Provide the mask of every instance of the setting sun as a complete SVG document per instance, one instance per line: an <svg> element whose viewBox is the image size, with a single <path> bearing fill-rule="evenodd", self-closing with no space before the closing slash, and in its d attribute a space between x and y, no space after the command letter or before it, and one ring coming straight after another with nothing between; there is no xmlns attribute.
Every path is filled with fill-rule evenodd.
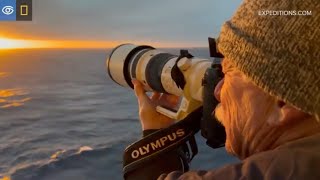
<svg viewBox="0 0 320 180"><path fill-rule="evenodd" d="M42 48L109 48L114 46L117 45L117 42L99 41L89 41L69 40L28 40L14 39L4 38L0 37L0 50L15 49L21 49Z"/></svg>
<svg viewBox="0 0 320 180"><path fill-rule="evenodd" d="M0 38L0 49L8 49L19 48L23 48L29 45L27 44L29 43L24 42L20 40L14 40L2 38Z"/></svg>
<svg viewBox="0 0 320 180"><path fill-rule="evenodd" d="M36 48L45 47L47 43L43 41L28 40L14 39L4 38L0 37L0 50L3 49L17 49L32 48Z"/></svg>

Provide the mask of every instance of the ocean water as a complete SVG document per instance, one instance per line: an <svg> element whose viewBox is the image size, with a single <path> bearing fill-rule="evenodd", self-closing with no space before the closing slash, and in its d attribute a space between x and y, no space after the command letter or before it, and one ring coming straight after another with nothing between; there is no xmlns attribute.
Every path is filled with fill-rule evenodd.
<svg viewBox="0 0 320 180"><path fill-rule="evenodd" d="M119 86L108 78L105 69L105 60L111 50L85 50L81 49L71 50L55 49L51 50L28 50L0 51L0 177L10 176L13 180L78 180L93 179L97 180L110 179L122 179L122 154L125 147L141 137L141 130L138 118L138 106L133 91ZM209 169L218 167L238 160L230 156L222 148L214 150L205 145L205 141L198 134L197 138L199 153L191 164L191 169ZM207 49L190 49L195 56L208 57ZM179 49L165 49L168 51L177 54Z"/></svg>

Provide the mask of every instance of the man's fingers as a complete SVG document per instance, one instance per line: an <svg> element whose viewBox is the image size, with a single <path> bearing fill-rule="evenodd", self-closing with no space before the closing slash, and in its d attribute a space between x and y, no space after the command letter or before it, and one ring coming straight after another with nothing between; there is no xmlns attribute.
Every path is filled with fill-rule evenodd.
<svg viewBox="0 0 320 180"><path fill-rule="evenodd" d="M153 103L166 106L171 108L175 108L179 102L180 98L178 96L162 94L161 96L161 93L155 92L152 94L151 98L149 98L144 89L143 86L138 80L134 79L132 82L134 86L135 95L136 95L140 107L144 105L142 104L148 103L146 104L150 105Z"/></svg>
<svg viewBox="0 0 320 180"><path fill-rule="evenodd" d="M171 107L169 108L173 108L175 107L179 104L180 100L180 97L179 96L171 95L163 94L160 99L161 102L159 102L163 105Z"/></svg>
<svg viewBox="0 0 320 180"><path fill-rule="evenodd" d="M159 99L161 95L160 93L156 92L155 91L151 97L151 100L154 101L159 100Z"/></svg>
<svg viewBox="0 0 320 180"><path fill-rule="evenodd" d="M143 89L143 85L138 81L134 79L133 81L132 79L132 82L134 86L134 88L135 94L139 102L139 104L140 104L147 100L148 99L149 99L147 95L146 94L145 90Z"/></svg>

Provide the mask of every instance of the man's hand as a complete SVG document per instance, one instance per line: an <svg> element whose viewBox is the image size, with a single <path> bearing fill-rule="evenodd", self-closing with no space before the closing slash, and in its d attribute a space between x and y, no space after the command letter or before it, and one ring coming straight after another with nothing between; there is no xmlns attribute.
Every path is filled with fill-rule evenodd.
<svg viewBox="0 0 320 180"><path fill-rule="evenodd" d="M142 126L142 130L155 129L167 128L168 127L174 123L174 120L166 116L161 114L156 111L156 107L159 105L171 108L175 108L179 102L179 97L173 95L161 94L156 92L155 91L151 97L148 97L144 89L143 90L143 86L139 81L135 80L131 80L134 85L134 90L138 100L140 121Z"/></svg>

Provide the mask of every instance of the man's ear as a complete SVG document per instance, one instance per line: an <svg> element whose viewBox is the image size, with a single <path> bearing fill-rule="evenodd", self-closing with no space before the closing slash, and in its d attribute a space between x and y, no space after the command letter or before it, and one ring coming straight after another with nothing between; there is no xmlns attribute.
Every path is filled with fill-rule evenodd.
<svg viewBox="0 0 320 180"><path fill-rule="evenodd" d="M306 113L305 113L293 106L286 103L282 101L278 100L278 107L280 111L279 121L281 125L287 124L290 123L297 121L300 121L305 118L311 116Z"/></svg>
<svg viewBox="0 0 320 180"><path fill-rule="evenodd" d="M272 105L271 111L269 115L267 120L268 124L273 126L277 126L281 125L282 122L281 121L285 118L283 117L284 113L282 113L282 107L286 104L282 101L277 101L277 103Z"/></svg>
<svg viewBox="0 0 320 180"><path fill-rule="evenodd" d="M277 126L281 126L299 120L306 118L307 114L299 110L293 106L288 104L283 101L279 100L277 100L277 102L273 108L271 113L267 121L271 125Z"/></svg>

